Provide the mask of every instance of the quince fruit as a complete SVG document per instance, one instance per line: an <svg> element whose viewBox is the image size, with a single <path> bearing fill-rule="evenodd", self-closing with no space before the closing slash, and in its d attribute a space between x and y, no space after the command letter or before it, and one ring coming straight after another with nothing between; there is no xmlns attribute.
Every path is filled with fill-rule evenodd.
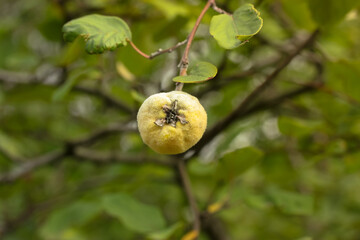
<svg viewBox="0 0 360 240"><path fill-rule="evenodd" d="M196 97L181 91L170 91L172 92L153 94L144 101L139 110L137 116L138 127L142 140L152 149L161 154L177 154L185 152L193 146L200 140L204 133L207 125L207 115L205 110Z"/></svg>

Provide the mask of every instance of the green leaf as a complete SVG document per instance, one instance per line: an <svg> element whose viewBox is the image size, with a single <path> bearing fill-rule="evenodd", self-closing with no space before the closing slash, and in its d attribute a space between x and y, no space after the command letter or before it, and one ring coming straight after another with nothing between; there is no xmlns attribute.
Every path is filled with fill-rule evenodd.
<svg viewBox="0 0 360 240"><path fill-rule="evenodd" d="M81 38L76 38L72 43L67 46L66 47L59 58L59 65L63 66L67 66L71 64L80 58L83 53L83 49L85 44Z"/></svg>
<svg viewBox="0 0 360 240"><path fill-rule="evenodd" d="M67 23L63 26L64 40L72 42L79 36L85 39L86 43L85 47L87 52L91 54L97 54L102 53L106 50L113 50L117 48L122 45L127 46L127 40L131 40L132 35L130 30L126 22L121 19L117 17L109 16L104 16L96 14L92 14L79 18L73 20Z"/></svg>
<svg viewBox="0 0 360 240"><path fill-rule="evenodd" d="M210 24L210 33L216 40L220 46L226 49L231 49L235 48L244 43L248 40L253 36L259 32L262 27L263 23L260 13L256 10L252 4L245 4L236 10L233 15L229 15L225 14L217 15L212 18Z"/></svg>
<svg viewBox="0 0 360 240"><path fill-rule="evenodd" d="M313 19L317 22L320 27L333 27L333 25L342 20L345 16L351 9L355 8L360 5L359 0L344 0L340 1L336 0L307 0Z"/></svg>
<svg viewBox="0 0 360 240"><path fill-rule="evenodd" d="M283 10L297 27L298 27L312 31L316 28L316 24L313 20L311 16L311 13L307 4L306 1L300 0L294 0L290 1L286 0L281 0Z"/></svg>
<svg viewBox="0 0 360 240"><path fill-rule="evenodd" d="M179 222L175 224L174 224L166 229L155 232L148 235L148 238L152 240L165 240L170 239L173 234L178 230L183 227L183 224Z"/></svg>
<svg viewBox="0 0 360 240"><path fill-rule="evenodd" d="M208 62L197 62L196 64L189 68L188 75L186 76L178 76L173 78L174 83L175 82L190 83L198 83L206 81L211 79L215 77L217 73L217 67L212 64Z"/></svg>
<svg viewBox="0 0 360 240"><path fill-rule="evenodd" d="M263 156L263 152L260 150L254 147L249 147L241 148L229 153L225 154L220 160L222 171L225 177L226 176L232 178L234 178L245 172L247 170L255 165L261 160Z"/></svg>
<svg viewBox="0 0 360 240"><path fill-rule="evenodd" d="M269 195L273 203L283 212L288 214L301 215L311 215L313 212L314 204L314 200L312 196L308 195L299 194L299 193L282 190L278 188L274 187L273 187L269 189Z"/></svg>
<svg viewBox="0 0 360 240"><path fill-rule="evenodd" d="M79 71L73 74L68 77L64 84L63 84L55 90L52 96L52 101L57 102L55 101L59 101L65 98L66 96L76 84L78 82L79 78L83 76L88 74L90 72L87 70L79 70Z"/></svg>
<svg viewBox="0 0 360 240"><path fill-rule="evenodd" d="M257 194L248 193L243 196L243 201L249 206L255 209L258 209L263 210L268 208L269 204L267 199L265 196Z"/></svg>
<svg viewBox="0 0 360 240"><path fill-rule="evenodd" d="M50 215L50 216L40 230L42 236L47 239L59 238L59 236L63 236L67 234L69 230L70 230L74 227L80 226L84 224L99 213L101 209L99 205L94 203L80 201L72 204L66 207L59 209Z"/></svg>
<svg viewBox="0 0 360 240"><path fill-rule="evenodd" d="M127 194L121 193L114 194L103 196L103 206L106 212L111 215L117 218L128 228L134 231L142 233L147 233L163 229L165 226L165 221L160 211L157 207L145 204L142 203Z"/></svg>
<svg viewBox="0 0 360 240"><path fill-rule="evenodd" d="M313 240L313 238L311 237L305 236L307 237L302 237L295 240Z"/></svg>
<svg viewBox="0 0 360 240"><path fill-rule="evenodd" d="M217 168L218 164L215 162L203 163L198 160L200 159L195 159L189 162L189 172L197 176L206 176L213 175L217 173Z"/></svg>
<svg viewBox="0 0 360 240"><path fill-rule="evenodd" d="M306 136L311 134L320 126L318 122L300 119L286 116L280 116L278 120L278 126L281 133L285 135L290 136L296 137L298 138Z"/></svg>
<svg viewBox="0 0 360 240"><path fill-rule="evenodd" d="M177 16L188 16L189 14L189 10L188 5L184 4L185 3L180 3L172 1L164 0L142 0L145 2L152 5L162 12L167 19L172 19Z"/></svg>
<svg viewBox="0 0 360 240"><path fill-rule="evenodd" d="M13 137L8 135L4 132L0 130L0 156L1 154L1 150L5 150L7 154L8 154L12 157L17 157L17 158L21 157L24 151L24 146L23 146Z"/></svg>
<svg viewBox="0 0 360 240"><path fill-rule="evenodd" d="M349 171L347 172L352 172L354 173L359 171L360 167L360 160L359 162L360 156L360 151L357 151L353 153L347 153L345 156L343 161L344 161L346 168Z"/></svg>
<svg viewBox="0 0 360 240"><path fill-rule="evenodd" d="M341 93L346 95L345 98L354 99L360 102L360 86L359 82L360 76L360 61L338 61L336 62L327 62L325 71L326 75L326 79L328 79L328 84L330 88L337 92L341 92Z"/></svg>

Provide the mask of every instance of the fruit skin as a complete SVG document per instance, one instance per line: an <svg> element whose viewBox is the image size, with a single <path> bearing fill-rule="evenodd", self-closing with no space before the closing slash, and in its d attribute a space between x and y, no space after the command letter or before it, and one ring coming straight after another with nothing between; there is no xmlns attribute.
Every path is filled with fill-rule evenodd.
<svg viewBox="0 0 360 240"><path fill-rule="evenodd" d="M205 131L207 124L207 116L206 112L196 97L181 91L172 91L165 93L160 93L152 95L144 101L139 110L137 115L138 127L141 136L145 144L146 144L155 151L161 154L177 154L185 152L199 141ZM187 123L176 122L176 127L171 126L171 124L165 124L161 127L155 123L158 119L164 119L167 115L164 110L164 106L170 107L176 99L177 103L178 114L186 119Z"/></svg>

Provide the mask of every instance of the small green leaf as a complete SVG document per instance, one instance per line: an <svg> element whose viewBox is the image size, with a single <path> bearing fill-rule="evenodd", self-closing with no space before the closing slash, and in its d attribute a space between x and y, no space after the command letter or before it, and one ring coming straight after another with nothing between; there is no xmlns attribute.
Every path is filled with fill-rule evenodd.
<svg viewBox="0 0 360 240"><path fill-rule="evenodd" d="M50 216L40 230L42 236L47 239L54 239L66 234L68 230L70 230L74 227L80 226L84 224L99 213L101 209L98 204L87 202L82 201L80 202L76 202L68 206L59 209L52 214Z"/></svg>
<svg viewBox="0 0 360 240"><path fill-rule="evenodd" d="M244 43L253 36L259 32L262 27L263 23L260 13L256 10L252 4L246 4L236 10L233 15L221 14L213 17L210 23L210 34L214 37L221 47L227 49L231 49L235 48Z"/></svg>
<svg viewBox="0 0 360 240"><path fill-rule="evenodd" d="M111 215L117 218L128 228L134 231L142 233L147 233L163 229L165 226L165 221L159 209L153 206L144 204L140 202L127 194L121 193L114 194L103 196L103 206L106 212Z"/></svg>
<svg viewBox="0 0 360 240"><path fill-rule="evenodd" d="M261 160L263 156L263 152L260 150L254 147L245 147L226 154L220 159L220 162L222 166L222 171L224 175L230 177L230 178L234 178L238 176L250 168L255 165Z"/></svg>
<svg viewBox="0 0 360 240"><path fill-rule="evenodd" d="M301 215L311 215L313 212L314 204L314 200L312 196L308 195L299 194L299 193L282 190L278 188L274 187L273 187L269 189L269 195L273 203L283 212L288 214Z"/></svg>
<svg viewBox="0 0 360 240"><path fill-rule="evenodd" d="M127 46L127 40L131 40L132 35L130 30L126 22L121 19L117 17L109 16L104 16L96 14L92 14L79 18L73 20L67 23L63 26L64 40L72 42L79 36L85 39L86 43L85 47L87 52L91 54L97 53L102 53L106 50L113 50L117 48L122 45Z"/></svg>
<svg viewBox="0 0 360 240"><path fill-rule="evenodd" d="M175 82L190 83L198 83L206 81L211 79L215 77L217 73L217 68L213 64L206 62L197 62L196 64L189 68L188 75L186 76L178 76L173 78L174 83Z"/></svg>

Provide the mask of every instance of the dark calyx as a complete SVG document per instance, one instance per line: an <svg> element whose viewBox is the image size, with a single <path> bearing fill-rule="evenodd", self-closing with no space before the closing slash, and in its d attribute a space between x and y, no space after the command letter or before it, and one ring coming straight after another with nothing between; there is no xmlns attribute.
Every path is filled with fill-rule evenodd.
<svg viewBox="0 0 360 240"><path fill-rule="evenodd" d="M186 121L185 116L179 114L178 111L178 101L176 100L171 104L170 108L168 105L164 105L163 107L163 111L166 113L166 117L162 119L157 119L154 123L159 126L162 127L166 124L168 124L176 128L176 122L179 121L183 125L188 123L188 121Z"/></svg>

